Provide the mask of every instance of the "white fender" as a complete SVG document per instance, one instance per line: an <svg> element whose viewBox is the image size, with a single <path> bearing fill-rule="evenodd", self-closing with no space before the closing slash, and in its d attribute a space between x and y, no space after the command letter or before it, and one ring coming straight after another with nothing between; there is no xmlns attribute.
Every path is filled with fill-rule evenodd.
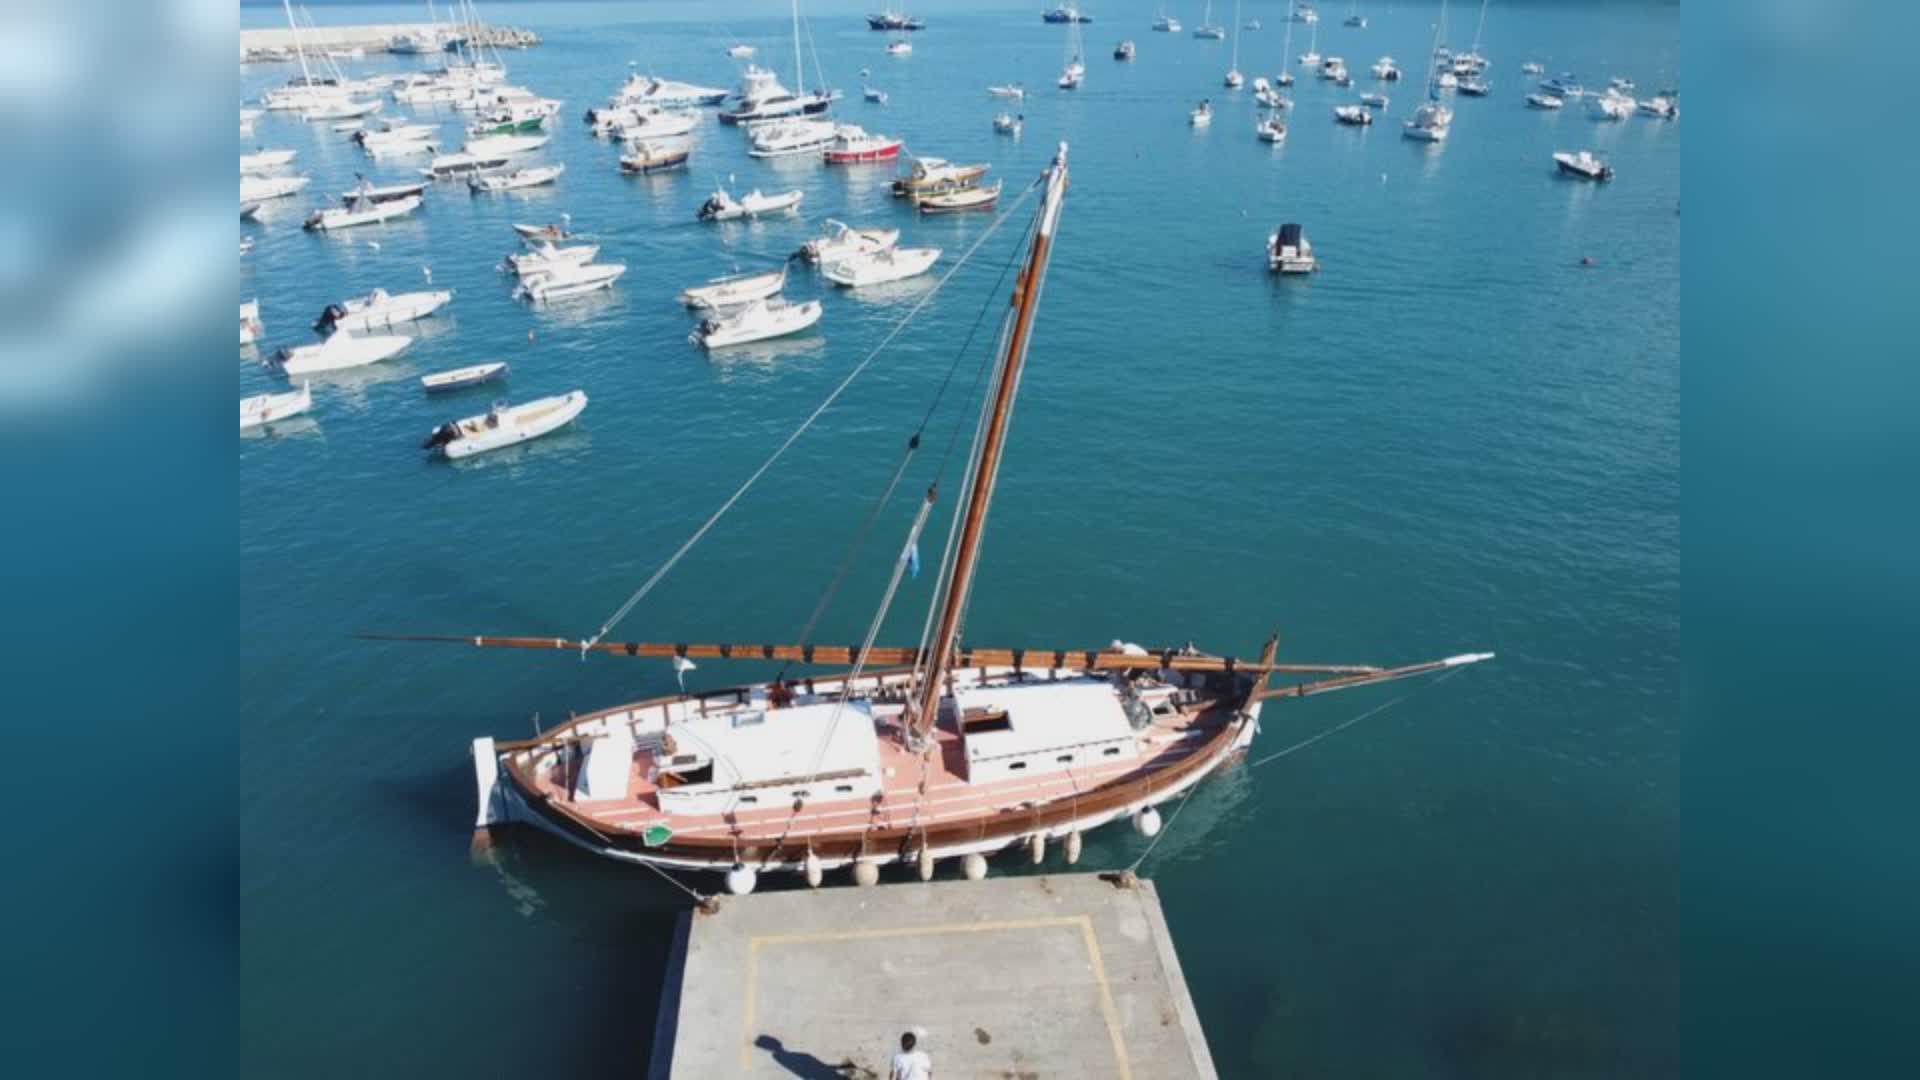
<svg viewBox="0 0 1920 1080"><path fill-rule="evenodd" d="M879 879L878 865L870 859L862 858L854 860L853 869L853 878L856 884L863 887L868 887L876 885Z"/></svg>
<svg viewBox="0 0 1920 1080"><path fill-rule="evenodd" d="M923 843L919 851L917 860L919 876L922 881L929 881L933 879L935 868L935 861L930 849Z"/></svg>
<svg viewBox="0 0 1920 1080"><path fill-rule="evenodd" d="M805 880L810 887L818 888L823 882L823 866L817 854L809 850L804 861Z"/></svg>
<svg viewBox="0 0 1920 1080"><path fill-rule="evenodd" d="M471 751L476 781L478 805L475 827L481 828L507 820L498 791L499 770L494 738L490 737L481 737L473 740Z"/></svg>
<svg viewBox="0 0 1920 1080"><path fill-rule="evenodd" d="M986 859L980 853L968 853L963 860L963 870L965 878L971 881L981 881L987 876L988 867Z"/></svg>
<svg viewBox="0 0 1920 1080"><path fill-rule="evenodd" d="M734 895L746 895L752 893L757 883L757 872L751 868L738 863L726 873L725 882L729 892Z"/></svg>
<svg viewBox="0 0 1920 1080"><path fill-rule="evenodd" d="M1065 860L1068 865L1076 865L1081 856L1083 843L1082 836L1080 830L1073 830L1065 839L1063 847Z"/></svg>
<svg viewBox="0 0 1920 1080"><path fill-rule="evenodd" d="M1044 861L1046 849L1046 837L1044 833L1036 833L1029 839L1029 846L1032 864L1038 865Z"/></svg>
<svg viewBox="0 0 1920 1080"><path fill-rule="evenodd" d="M1157 810L1151 807L1147 807L1138 812L1134 818L1134 824L1137 832L1144 837L1152 838L1158 834L1162 826L1162 822Z"/></svg>

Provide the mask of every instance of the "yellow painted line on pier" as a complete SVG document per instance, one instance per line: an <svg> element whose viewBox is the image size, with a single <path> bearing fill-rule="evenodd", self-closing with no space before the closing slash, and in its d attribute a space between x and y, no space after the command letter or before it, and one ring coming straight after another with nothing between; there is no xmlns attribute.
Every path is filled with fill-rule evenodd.
<svg viewBox="0 0 1920 1080"><path fill-rule="evenodd" d="M744 990L743 1027L740 1059L743 1070L751 1067L756 1011L758 966L762 946L880 939L928 935L1067 928L1080 928L1099 995L1119 1077L1131 1080L1131 1070L1115 1004L1094 927L1087 915L1078 916L940 924L929 926L867 929L755 936L749 939L749 952Z"/></svg>

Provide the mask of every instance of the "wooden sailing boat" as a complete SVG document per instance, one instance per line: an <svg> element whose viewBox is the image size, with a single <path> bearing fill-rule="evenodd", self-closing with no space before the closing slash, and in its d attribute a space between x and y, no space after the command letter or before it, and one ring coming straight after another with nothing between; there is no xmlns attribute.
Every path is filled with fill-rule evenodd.
<svg viewBox="0 0 1920 1080"><path fill-rule="evenodd" d="M1480 653L1400 667L1278 663L1273 639L1256 662L1208 655L1191 648L1028 649L967 647L960 638L1038 305L1068 187L1067 147L1063 144L1042 178L1044 192L1013 294L921 646L877 647L873 642L938 493L930 487L866 641L860 646L612 642L601 639L645 587L593 638L422 637L489 648L547 649L670 659L681 673L696 659L776 660L843 671L623 704L573 718L530 739L473 741L481 831L504 822L527 822L601 855L663 867L723 871L730 891L750 891L763 870L801 872L816 886L827 870L851 865L855 882L871 885L883 863L914 863L926 879L940 859L960 858L968 878L986 873L985 855L1014 847L1042 855L1048 840L1062 840L1068 862L1077 860L1082 832L1126 818L1147 836L1161 828L1155 806L1181 794L1250 745L1267 699L1312 695L1458 667L1488 658ZM1276 674L1306 679L1274 685Z"/></svg>

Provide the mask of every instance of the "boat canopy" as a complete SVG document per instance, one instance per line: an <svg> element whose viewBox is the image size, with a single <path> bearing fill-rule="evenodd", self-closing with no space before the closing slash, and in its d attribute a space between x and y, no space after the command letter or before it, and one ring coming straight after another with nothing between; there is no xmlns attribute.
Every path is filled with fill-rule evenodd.
<svg viewBox="0 0 1920 1080"><path fill-rule="evenodd" d="M1300 248L1304 228L1298 223L1287 223L1280 226L1277 233L1279 246Z"/></svg>
<svg viewBox="0 0 1920 1080"><path fill-rule="evenodd" d="M666 733L673 743L669 762L694 764L692 773L682 769L683 783L662 785L661 808L670 812L713 813L739 804L788 805L796 798L865 796L879 790L879 753L873 717L866 702L804 704L778 709L760 707L686 719L671 725Z"/></svg>

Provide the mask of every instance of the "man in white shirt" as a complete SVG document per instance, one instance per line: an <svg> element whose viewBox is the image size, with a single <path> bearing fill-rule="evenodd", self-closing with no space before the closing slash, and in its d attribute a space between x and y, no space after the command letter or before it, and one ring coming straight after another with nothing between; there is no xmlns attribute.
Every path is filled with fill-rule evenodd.
<svg viewBox="0 0 1920 1080"><path fill-rule="evenodd" d="M917 1037L911 1032L905 1032L900 1039L901 1051L892 1058L889 1080L932 1080L932 1064L927 1052L916 1050Z"/></svg>

